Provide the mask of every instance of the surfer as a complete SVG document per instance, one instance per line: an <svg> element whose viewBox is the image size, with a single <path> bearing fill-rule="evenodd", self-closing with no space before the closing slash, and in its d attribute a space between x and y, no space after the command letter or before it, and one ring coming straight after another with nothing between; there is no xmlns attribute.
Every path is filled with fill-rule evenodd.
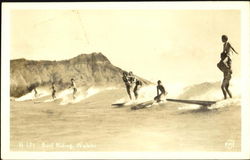
<svg viewBox="0 0 250 160"><path fill-rule="evenodd" d="M56 83L52 82L52 88L51 86L52 92L52 98L55 99L56 97L55 92L56 94L55 84Z"/></svg>
<svg viewBox="0 0 250 160"><path fill-rule="evenodd" d="M226 70L230 70L232 72L231 68L232 62L231 58L230 57L230 53L231 49L234 53L238 54L232 46L228 41L228 37L226 35L222 35L222 37L221 37L223 44L224 42L223 46L223 50L220 56L221 60L220 61L217 65L217 66L223 73Z"/></svg>
<svg viewBox="0 0 250 160"><path fill-rule="evenodd" d="M122 78L125 84L127 92L129 96L130 100L132 99L130 91L131 85L128 75L128 73L124 71L123 73L123 77Z"/></svg>
<svg viewBox="0 0 250 160"><path fill-rule="evenodd" d="M223 75L224 76L221 87L224 97L224 99L227 99L227 93L231 99L232 97L232 95L229 89L229 88L231 77L232 72L229 70L225 71L224 70Z"/></svg>
<svg viewBox="0 0 250 160"><path fill-rule="evenodd" d="M158 80L157 83L158 84L157 87L157 96L153 99L157 102L161 102L159 101L165 100L165 95L166 97L167 93L163 85L162 85L160 80Z"/></svg>
<svg viewBox="0 0 250 160"><path fill-rule="evenodd" d="M135 83L136 79L135 80L135 76L134 76L132 71L131 70L128 74L128 80L129 80L131 84Z"/></svg>
<svg viewBox="0 0 250 160"><path fill-rule="evenodd" d="M38 91L37 93L36 87L32 90L34 90L34 97L37 97Z"/></svg>
<svg viewBox="0 0 250 160"><path fill-rule="evenodd" d="M138 97L138 92L142 85L142 82L140 80L136 79L135 86L133 91L135 96L135 99L139 98Z"/></svg>
<svg viewBox="0 0 250 160"><path fill-rule="evenodd" d="M73 99L77 98L75 96L75 95L77 91L75 82L73 78L71 80L71 86L68 88L73 88Z"/></svg>
<svg viewBox="0 0 250 160"><path fill-rule="evenodd" d="M136 78L131 70L128 75L128 80L130 83L130 88L133 89L134 95L136 100L138 97L138 92L142 85L142 82L137 79Z"/></svg>
<svg viewBox="0 0 250 160"><path fill-rule="evenodd" d="M226 35L222 35L221 39L224 44L223 45L223 52L222 52L220 57L221 59L217 66L223 73L223 79L221 87L224 97L224 99L227 99L227 93L231 99L232 97L232 95L229 89L230 82L232 73L232 61L230 57L230 53L231 49L234 53L238 54L232 46L228 41L228 37Z"/></svg>

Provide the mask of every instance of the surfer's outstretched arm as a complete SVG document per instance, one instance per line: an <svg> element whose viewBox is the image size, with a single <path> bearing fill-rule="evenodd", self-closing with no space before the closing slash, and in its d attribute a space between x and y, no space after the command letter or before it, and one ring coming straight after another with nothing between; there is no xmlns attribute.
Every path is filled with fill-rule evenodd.
<svg viewBox="0 0 250 160"><path fill-rule="evenodd" d="M230 43L230 48L232 49L234 53L239 54L236 50L235 52L235 50Z"/></svg>

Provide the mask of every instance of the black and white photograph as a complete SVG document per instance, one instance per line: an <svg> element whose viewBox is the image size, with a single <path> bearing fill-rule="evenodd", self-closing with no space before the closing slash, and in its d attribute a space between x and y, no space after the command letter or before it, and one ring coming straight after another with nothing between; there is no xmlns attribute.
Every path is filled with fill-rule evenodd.
<svg viewBox="0 0 250 160"><path fill-rule="evenodd" d="M2 20L2 28L1 99L2 153L1 158L6 159L16 157L31 158L49 158L58 156L62 153L69 155L61 158L69 157L75 153L87 158L171 158L224 158L228 153L231 158L249 159L249 90L249 2L135 2L83 2L81 3L3 3Z"/></svg>

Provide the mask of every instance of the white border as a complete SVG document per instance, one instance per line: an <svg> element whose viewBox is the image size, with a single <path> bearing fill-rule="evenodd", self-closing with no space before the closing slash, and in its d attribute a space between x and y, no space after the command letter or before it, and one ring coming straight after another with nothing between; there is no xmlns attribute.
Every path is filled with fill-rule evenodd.
<svg viewBox="0 0 250 160"><path fill-rule="evenodd" d="M2 3L2 47L1 49L2 53L1 72L2 70L1 93L1 128L1 154L3 159L55 159L53 158L62 159L76 159L81 158L94 159L101 158L110 159L117 158L121 159L138 158L151 159L182 158L199 159L203 158L210 159L242 159L250 158L249 150L250 146L249 135L250 135L249 122L250 113L249 106L250 106L249 99L250 98L249 91L250 90L249 83L249 59L250 61L249 52L249 3L247 2L98 2L92 3ZM10 41L10 11L15 9L58 9L62 10L69 9L134 9L143 9L158 10L163 9L184 10L215 10L232 9L241 10L241 59L241 70L242 104L242 142L241 152L9 152L9 143L10 137L9 133L10 113L10 99L9 95L10 77L10 70L9 66L10 60L10 46L8 45Z"/></svg>

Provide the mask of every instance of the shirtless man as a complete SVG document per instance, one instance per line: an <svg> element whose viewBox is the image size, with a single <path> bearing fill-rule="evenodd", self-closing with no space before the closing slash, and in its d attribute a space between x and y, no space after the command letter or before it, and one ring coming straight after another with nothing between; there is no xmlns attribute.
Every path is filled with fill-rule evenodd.
<svg viewBox="0 0 250 160"><path fill-rule="evenodd" d="M231 99L232 97L232 95L229 89L230 82L232 73L232 68L231 66L232 62L230 57L230 53L231 49L234 53L238 54L232 46L228 41L228 37L226 35L222 35L221 39L224 44L223 45L223 52L221 54L221 60L217 65L219 69L223 72L223 79L221 87L224 97L224 99L227 99L227 93Z"/></svg>
<svg viewBox="0 0 250 160"><path fill-rule="evenodd" d="M166 97L167 93L165 89L161 83L161 81L159 80L156 82L158 83L157 88L157 96L153 99L157 102L161 102L159 101L165 100L165 95Z"/></svg>
<svg viewBox="0 0 250 160"><path fill-rule="evenodd" d="M230 57L230 53L231 49L234 53L238 54L232 46L228 41L228 37L226 35L222 35L221 39L224 44L223 45L223 50L220 56L221 60L220 61L217 65L217 66L223 73L225 70L229 70L227 69L231 70L232 73L231 66L232 61Z"/></svg>

